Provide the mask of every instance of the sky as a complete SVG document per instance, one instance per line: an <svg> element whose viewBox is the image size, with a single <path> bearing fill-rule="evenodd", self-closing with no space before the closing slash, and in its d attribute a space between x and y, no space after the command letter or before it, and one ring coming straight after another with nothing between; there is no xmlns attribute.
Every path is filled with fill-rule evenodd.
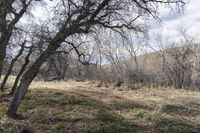
<svg viewBox="0 0 200 133"><path fill-rule="evenodd" d="M183 12L178 12L176 9L172 10L168 8L161 7L158 11L159 13L159 17L161 21L161 22L156 21L158 20L153 20L153 19L149 21L150 25L149 35L150 39L150 45L156 49L158 47L155 41L156 36L159 34L161 34L164 39L169 39L167 40L172 41L179 40L181 37L179 30L179 29L181 26L185 28L183 29L186 29L190 36L192 36L196 38L196 40L200 42L199 39L200 41L199 35L200 37L200 0L184 0L186 3ZM34 16L35 16L41 20L44 18L45 19L44 15L45 16L49 16L49 14L45 14L46 10L47 9L40 7L36 7L37 11L34 12ZM48 1L48 6L54 6L54 2L50 1Z"/></svg>
<svg viewBox="0 0 200 133"><path fill-rule="evenodd" d="M164 8L159 10L160 14L159 16L161 20L161 23L157 23L156 21L152 21L151 28L149 33L151 38L151 42L154 47L156 47L155 43L153 40L157 35L161 33L163 38L164 38L168 39L172 41L181 38L181 35L179 31L180 27L182 27L186 30L189 35L195 37L197 42L199 40L198 38L200 35L200 0L187 0L186 3L185 7L184 12L181 13L174 10L175 11L171 11L168 9Z"/></svg>

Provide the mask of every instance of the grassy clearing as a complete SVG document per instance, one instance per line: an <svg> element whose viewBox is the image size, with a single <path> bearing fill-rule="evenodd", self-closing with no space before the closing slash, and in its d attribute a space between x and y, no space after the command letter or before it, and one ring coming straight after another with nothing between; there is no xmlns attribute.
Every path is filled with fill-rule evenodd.
<svg viewBox="0 0 200 133"><path fill-rule="evenodd" d="M36 82L31 85L30 90L20 106L19 113L23 118L14 120L7 118L5 114L8 104L10 98L1 96L0 101L0 132L8 132L16 129L21 130L29 129L38 132L48 132L53 133L57 132L62 133L70 132L77 133L81 132L90 133L130 133L134 132L139 133L189 133L193 132L196 133L200 132L200 94L199 92L183 90L176 90L169 88L149 88L145 87L137 90L129 90L113 88L95 87L90 82L74 82L58 82L50 83Z"/></svg>

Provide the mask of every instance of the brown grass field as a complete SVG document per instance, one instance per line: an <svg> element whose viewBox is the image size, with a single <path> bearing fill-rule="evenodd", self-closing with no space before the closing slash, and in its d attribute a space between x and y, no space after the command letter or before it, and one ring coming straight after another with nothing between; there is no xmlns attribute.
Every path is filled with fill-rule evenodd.
<svg viewBox="0 0 200 133"><path fill-rule="evenodd" d="M63 82L65 81L57 82L35 82L32 83L28 92L19 109L19 118L14 120L9 118L5 115L10 99L10 97L1 95L0 100L0 132L11 132L13 131L17 133L21 130L29 129L39 133L200 133L200 92L196 91L181 90L177 90L170 88L163 88L145 87L135 90L131 90L124 87L117 88L111 87L97 87L95 82L77 82L73 81Z"/></svg>

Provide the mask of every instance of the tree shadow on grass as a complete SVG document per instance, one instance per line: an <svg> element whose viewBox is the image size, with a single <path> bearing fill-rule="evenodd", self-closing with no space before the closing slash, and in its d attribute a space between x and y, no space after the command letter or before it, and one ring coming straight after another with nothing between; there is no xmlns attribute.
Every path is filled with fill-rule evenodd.
<svg viewBox="0 0 200 133"><path fill-rule="evenodd" d="M200 118L200 105L197 100L195 103L193 99L187 99L187 101L182 100L177 102L178 103L168 104L164 105L161 110L162 113L165 113L173 117L175 119L165 119L158 121L157 122L157 127L162 131L160 132L168 133L166 132L179 133L200 133L200 124L194 121L194 123L187 121L189 120L193 120L195 118ZM186 118L187 120L185 120Z"/></svg>
<svg viewBox="0 0 200 133"><path fill-rule="evenodd" d="M69 92L65 92L54 90L47 90L43 91L38 91L40 92L34 91L28 94L22 102L19 108L19 112L23 115L30 116L29 119L23 120L22 125L27 126L28 123L32 123L31 126L38 132L57 132L62 133L69 132L78 133L82 132L95 133L124 133L137 132L146 130L146 127L132 123L127 120L121 116L113 112L113 107L102 102L103 101L96 100L81 94ZM11 122L0 126L9 127L14 126ZM15 123L21 123L22 121L18 120L15 120Z"/></svg>
<svg viewBox="0 0 200 133"><path fill-rule="evenodd" d="M22 121L18 120L15 121L15 125L17 123L25 126L31 123L31 125L37 132L64 133L68 132L75 133L135 133L139 133L155 131L162 133L179 133L200 132L200 128L184 122L179 120L171 119L164 118L159 116L159 118L155 119L156 115L148 116L147 122L152 122L154 125L142 125L133 121L131 121L116 113L116 111L140 109L147 112L152 110L152 108L142 103L139 103L128 100L121 97L112 97L111 103L105 103L97 99L91 98L90 95L84 94L77 92L72 92L53 90L42 90L29 92L25 98L20 106L19 111L22 115L31 116L27 119ZM0 131L6 130L6 128L14 126L12 121L5 123L7 124L1 125L5 128L0 129ZM177 107L171 106L165 106L167 113L174 112L168 109L174 109L177 111ZM98 93L92 92L93 95L106 95L106 93ZM178 108L180 111L183 108Z"/></svg>
<svg viewBox="0 0 200 133"><path fill-rule="evenodd" d="M183 121L175 119L163 118L161 119L160 119L156 121L155 120L154 128L158 129L157 130L157 132L164 133L199 133L200 131L200 125L195 126L191 124L189 124Z"/></svg>
<svg viewBox="0 0 200 133"><path fill-rule="evenodd" d="M162 108L162 112L172 115L187 116L191 116L195 117L196 116L200 116L200 110L192 106L192 103L190 107L183 105L178 105L168 104L166 105Z"/></svg>
<svg viewBox="0 0 200 133"><path fill-rule="evenodd" d="M100 96L104 95L105 97L109 97L109 102L111 103L105 103L101 102L101 104L103 104L109 108L113 110L117 110L121 111L119 110L135 109L140 109L151 110L155 109L155 107L147 105L144 103L134 101L127 99L123 97L110 95L106 93L91 91L84 91L88 93L86 94L84 94L77 92L71 92L69 93L81 96L88 98L90 98L91 93L93 96L96 95ZM97 102L100 100L98 100L92 98L90 99ZM89 92L89 95L86 95L88 94Z"/></svg>
<svg viewBox="0 0 200 133"><path fill-rule="evenodd" d="M142 126L131 123L122 117L114 113L112 113L106 110L99 110L95 122L96 120L95 124L91 124L87 126L86 132L91 133L131 133L144 131L147 128Z"/></svg>
<svg viewBox="0 0 200 133"><path fill-rule="evenodd" d="M124 99L119 99L117 100L113 100L111 105L113 109L118 110L122 110L137 109L152 110L155 108L150 106L144 104L144 103L135 102L130 100Z"/></svg>

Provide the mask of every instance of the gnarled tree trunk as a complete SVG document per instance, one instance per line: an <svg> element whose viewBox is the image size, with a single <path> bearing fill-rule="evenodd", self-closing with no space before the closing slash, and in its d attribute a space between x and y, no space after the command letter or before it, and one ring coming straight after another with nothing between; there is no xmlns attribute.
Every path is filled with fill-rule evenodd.
<svg viewBox="0 0 200 133"><path fill-rule="evenodd" d="M21 68L21 69L16 78L11 91L11 95L13 95L15 90L16 90L18 83L22 75L26 69L26 68L30 61L29 62L29 58L32 52L33 46L33 44L30 48L28 53L26 57L25 58L25 62Z"/></svg>
<svg viewBox="0 0 200 133"><path fill-rule="evenodd" d="M14 97L10 106L7 113L8 116L13 117L16 115L18 108L19 105L21 100L24 95L24 94L35 77L39 71L39 70L42 65L51 54L58 48L60 44L54 45L56 44L51 44L47 49L37 60L30 68L28 71L27 70L23 76L22 75L21 81L14 94Z"/></svg>
<svg viewBox="0 0 200 133"><path fill-rule="evenodd" d="M68 34L65 36L62 36L62 33L58 33L56 37L55 35L55 38L51 40L48 47L43 53L35 62L24 74L21 79L21 81L19 85L16 89L14 93L14 96L12 101L8 109L7 114L10 117L15 117L20 103L28 88L31 83L39 71L42 65L49 57L51 55L58 49L63 40L67 36L69 36L69 34ZM62 30L61 32L63 32Z"/></svg>

